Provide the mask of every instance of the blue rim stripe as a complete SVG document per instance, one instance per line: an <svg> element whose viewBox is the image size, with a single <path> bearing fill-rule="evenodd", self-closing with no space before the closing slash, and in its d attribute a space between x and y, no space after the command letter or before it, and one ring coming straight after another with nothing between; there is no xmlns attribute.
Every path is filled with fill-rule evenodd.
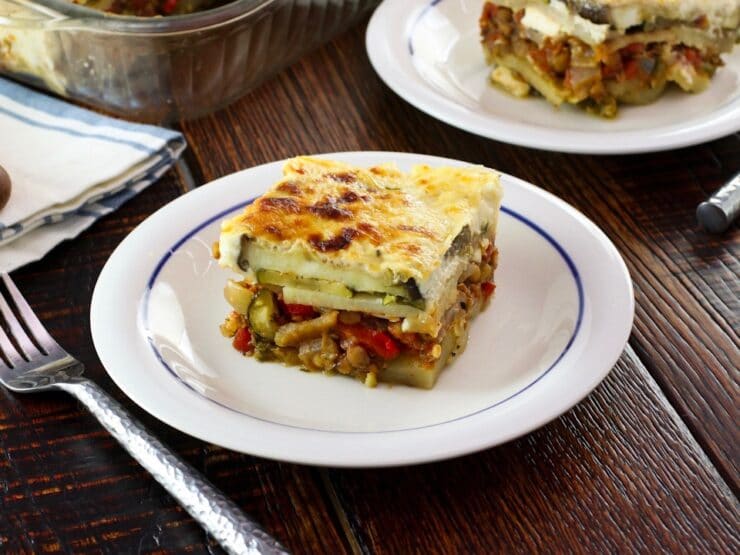
<svg viewBox="0 0 740 555"><path fill-rule="evenodd" d="M572 346L580 330L583 318L585 299L582 281L578 270L569 254L545 229L523 215L502 205L500 211L514 218L532 229L546 240L561 256L571 273L576 285L578 296L578 314L573 332L566 345L553 363L535 379L521 389L489 406L465 415L441 422L427 425L395 430L373 431L340 431L324 430L276 422L245 413L204 395L180 377L167 363L155 345L153 336L150 332L148 315L150 294L157 278L166 264L179 248L201 230L231 213L241 209L253 202L254 198L223 210L200 224L181 238L161 257L148 281L143 303L143 326L154 355L170 374L186 387L202 398L234 413L277 426L330 434L382 434L404 432L440 426L472 417L499 406L522 394L544 378L562 359Z"/></svg>
<svg viewBox="0 0 740 555"><path fill-rule="evenodd" d="M415 29L422 19L426 16L430 9L436 6L442 2L442 0L432 0L421 12L417 17L417 18L412 25L411 30L409 34L408 41L408 48L409 52L412 57L414 56L413 40Z"/></svg>

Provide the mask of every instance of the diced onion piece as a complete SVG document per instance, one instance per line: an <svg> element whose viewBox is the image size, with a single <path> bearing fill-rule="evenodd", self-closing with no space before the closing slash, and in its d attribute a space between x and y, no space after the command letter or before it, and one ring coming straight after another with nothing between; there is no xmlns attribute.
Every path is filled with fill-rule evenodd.
<svg viewBox="0 0 740 555"><path fill-rule="evenodd" d="M253 296L253 292L235 281L230 279L227 283L224 289L224 296L227 301L238 314L245 314Z"/></svg>
<svg viewBox="0 0 740 555"><path fill-rule="evenodd" d="M282 347L298 345L309 339L319 337L325 332L336 326L338 313L335 311L330 311L316 318L298 322L292 322L282 325L277 331L274 338L275 344Z"/></svg>
<svg viewBox="0 0 740 555"><path fill-rule="evenodd" d="M527 96L530 91L530 86L519 74L504 66L497 66L491 73L490 78L493 83L496 84L514 96L522 98Z"/></svg>

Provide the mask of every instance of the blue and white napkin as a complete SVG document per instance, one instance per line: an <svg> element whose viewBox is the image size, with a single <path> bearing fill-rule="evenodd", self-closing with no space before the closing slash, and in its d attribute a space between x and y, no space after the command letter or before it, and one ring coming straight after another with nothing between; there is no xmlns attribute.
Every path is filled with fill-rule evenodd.
<svg viewBox="0 0 740 555"><path fill-rule="evenodd" d="M132 123L100 115L34 91L0 77L0 162L12 179L12 192L9 203L0 212L0 271L9 271L41 258L61 241L75 237L99 218L111 212L161 177L176 161L187 144L181 134L164 128Z"/></svg>

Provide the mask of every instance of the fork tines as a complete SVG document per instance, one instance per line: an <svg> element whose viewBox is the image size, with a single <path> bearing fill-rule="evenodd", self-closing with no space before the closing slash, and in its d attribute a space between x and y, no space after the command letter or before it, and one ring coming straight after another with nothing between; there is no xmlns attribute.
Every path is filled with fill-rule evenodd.
<svg viewBox="0 0 740 555"><path fill-rule="evenodd" d="M0 325L0 352L10 366L15 366L23 362L49 354L50 349L57 345L54 340L34 313L7 273L1 273L0 277L6 288L7 294L0 289L0 312L4 326Z"/></svg>

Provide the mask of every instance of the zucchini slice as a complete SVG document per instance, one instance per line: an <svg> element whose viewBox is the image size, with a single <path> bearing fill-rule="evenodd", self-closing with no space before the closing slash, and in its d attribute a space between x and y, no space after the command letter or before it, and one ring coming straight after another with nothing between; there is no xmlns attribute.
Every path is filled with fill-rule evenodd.
<svg viewBox="0 0 740 555"><path fill-rule="evenodd" d="M251 330L261 338L267 341L272 341L274 338L279 326L275 318L278 313L277 303L274 295L269 289L260 289L254 296L249 305L247 312L247 316Z"/></svg>
<svg viewBox="0 0 740 555"><path fill-rule="evenodd" d="M312 291L318 291L329 294L349 298L353 296L353 292L346 286L338 282L319 279L305 278L291 274L265 269L256 271L257 279L259 283L276 285L286 287L302 288Z"/></svg>

